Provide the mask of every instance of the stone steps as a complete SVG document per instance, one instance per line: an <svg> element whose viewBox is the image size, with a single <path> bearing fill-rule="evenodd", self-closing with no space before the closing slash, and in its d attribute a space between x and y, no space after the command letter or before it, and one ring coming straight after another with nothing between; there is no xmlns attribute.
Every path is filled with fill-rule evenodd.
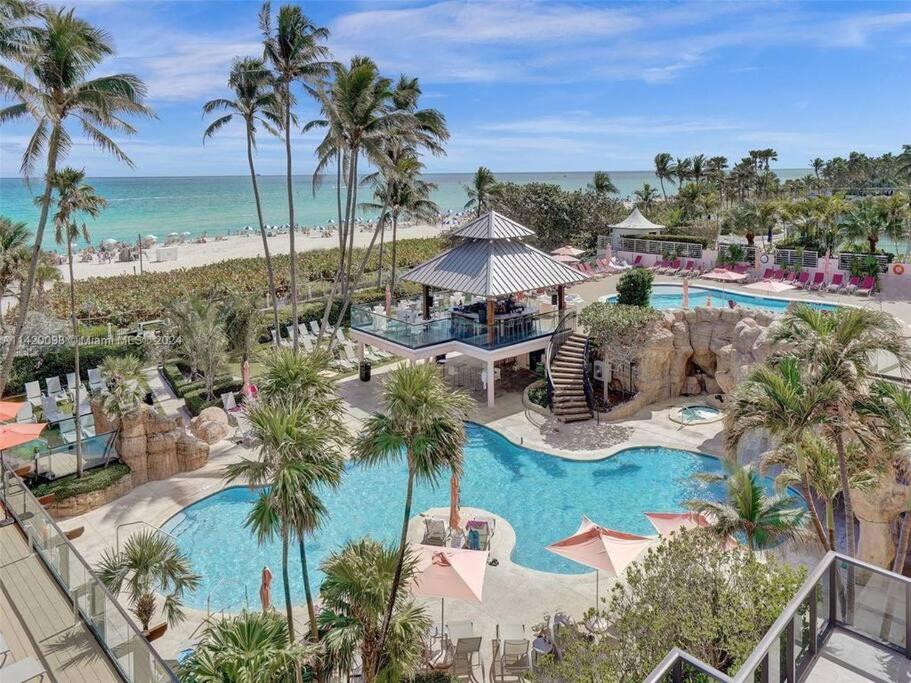
<svg viewBox="0 0 911 683"><path fill-rule="evenodd" d="M589 420L592 416L585 396L584 385L586 337L574 334L564 342L557 354L551 361L550 378L554 388L552 399L552 412L561 422L573 422Z"/></svg>

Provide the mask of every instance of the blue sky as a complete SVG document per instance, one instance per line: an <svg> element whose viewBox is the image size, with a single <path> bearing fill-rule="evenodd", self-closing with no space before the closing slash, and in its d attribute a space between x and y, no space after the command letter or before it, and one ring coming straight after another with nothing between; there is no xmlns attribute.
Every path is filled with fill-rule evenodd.
<svg viewBox="0 0 911 683"><path fill-rule="evenodd" d="M627 3L442 0L393 2L307 2L302 5L315 22L331 28L330 46L340 61L361 53L373 57L385 73L417 75L425 88L424 104L444 111L453 133L446 158L428 160L428 171L459 172L485 165L497 171L639 170L649 168L655 152L723 154L736 161L751 147L776 147L781 167L804 167L812 156L896 150L911 140L911 3L659 2ZM224 82L234 55L259 55L258 2L238 1L78 0L77 12L111 32L119 52L101 71L133 71L145 79L158 120L139 122L139 134L122 142L137 167L130 171L84 143L74 146L69 162L86 167L90 175L213 175L246 173L241 129L235 128L202 146L202 102L225 93ZM0 175L15 175L29 125L7 125L0 129ZM282 150L278 142L262 140L257 163L262 174L283 172ZM316 134L295 136L295 166L301 173L312 169ZM317 114L311 102L303 101L299 114L304 121Z"/></svg>

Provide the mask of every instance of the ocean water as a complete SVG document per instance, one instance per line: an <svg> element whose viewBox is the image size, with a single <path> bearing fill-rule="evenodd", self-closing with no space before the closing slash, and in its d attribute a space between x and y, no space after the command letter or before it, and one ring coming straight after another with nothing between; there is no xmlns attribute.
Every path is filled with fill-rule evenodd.
<svg viewBox="0 0 911 683"><path fill-rule="evenodd" d="M172 232L189 232L195 236L205 232L212 236L256 224L256 212L249 176L218 176L214 177L170 177L90 178L89 182L108 200L108 206L98 219L89 223L89 231L93 244L109 238L121 241L135 241L138 235L154 234L161 239ZM310 176L297 176L292 180L295 191L295 221L301 225L325 225L331 219L337 220L335 178L327 176L314 195ZM21 178L0 178L0 214L33 226L37 222L38 210L34 203L35 194L42 191L41 183L33 181L30 188ZM466 188L473 175L469 174L427 174L425 179L438 185L432 197L443 211L460 211L467 201ZM281 176L259 176L259 184L266 224L283 224L288 222L285 178ZM498 180L520 183L544 182L557 184L566 189L584 188L591 180L592 172L569 172L565 173L496 173ZM651 172L614 172L610 174L621 198L629 196L646 181L658 188L658 179ZM803 176L804 171L787 171L778 173L782 178ZM45 246L53 249L53 233L45 237ZM369 200L367 192L360 190L359 202ZM667 185L669 195L674 187Z"/></svg>
<svg viewBox="0 0 911 683"><path fill-rule="evenodd" d="M546 550L545 546L575 532L583 514L609 528L644 535L656 533L643 513L684 511L686 500L723 497L723 485L695 479L697 473L722 473L720 460L688 451L658 447L632 448L600 461L571 461L515 445L488 428L468 423L461 488L461 505L483 509L506 518L516 532L516 545L511 558L516 563L535 570L569 575L592 571ZM195 571L203 576L200 588L186 600L192 607L204 607L209 596L213 609L238 610L247 594L255 607L261 569L267 564L279 578L280 542L276 540L260 545L243 523L258 492L242 487L227 488L185 508L162 526L190 557ZM322 493L328 513L325 524L306 541L312 585L317 588L322 578L318 564L347 541L367 535L391 544L398 538L408 470L402 461L374 467L349 466L340 489ZM447 507L450 496L448 477L433 485L418 481L414 491L413 515L433 507ZM293 601L303 603L303 586L297 547L291 552L290 573ZM274 600L283 603L279 581L273 591ZM771 491L772 481L764 478L764 485Z"/></svg>

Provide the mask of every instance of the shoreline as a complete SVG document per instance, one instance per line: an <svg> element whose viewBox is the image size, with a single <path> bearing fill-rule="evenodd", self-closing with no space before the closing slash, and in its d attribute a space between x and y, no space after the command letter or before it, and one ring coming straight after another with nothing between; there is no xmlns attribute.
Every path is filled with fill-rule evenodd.
<svg viewBox="0 0 911 683"><path fill-rule="evenodd" d="M142 272L161 272L207 265L239 258L262 257L264 252L261 236L257 230L248 234L233 235L204 243L189 242L173 245L178 254L176 260L156 261L156 246L143 250ZM139 261L101 263L96 260L82 263L74 254L74 280L82 280L98 277L139 274L140 269ZM438 223L434 224L398 225L397 239L436 237L448 227ZM330 237L312 236L296 233L295 238L297 253L338 247L337 234ZM279 234L267 238L271 255L289 254L289 234ZM367 247L372 237L373 231L356 230L354 237L354 247ZM65 263L57 266L64 282L69 282L68 267ZM391 228L386 229L386 245L391 238ZM374 249L378 248L378 239Z"/></svg>

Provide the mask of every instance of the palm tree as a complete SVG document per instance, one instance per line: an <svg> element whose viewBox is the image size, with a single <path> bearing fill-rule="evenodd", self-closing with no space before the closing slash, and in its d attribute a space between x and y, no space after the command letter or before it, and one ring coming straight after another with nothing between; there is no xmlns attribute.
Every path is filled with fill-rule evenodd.
<svg viewBox="0 0 911 683"><path fill-rule="evenodd" d="M664 181L674 182L673 179L672 168L673 158L671 154L664 152L656 155L654 159L655 170L655 174L659 181L661 187L661 191L664 199L666 202L667 196L665 189Z"/></svg>
<svg viewBox="0 0 911 683"><path fill-rule="evenodd" d="M672 174L676 177L679 188L682 187L685 181L692 178L692 160L689 158L677 158L674 163L671 169Z"/></svg>
<svg viewBox="0 0 911 683"><path fill-rule="evenodd" d="M220 619L209 619L190 657L179 666L179 679L184 683L213 683L217 681L255 681L263 683L283 683L294 678L298 664L302 661L314 661L314 646L294 644L289 637L287 623L273 612L253 612L243 611L239 615Z"/></svg>
<svg viewBox="0 0 911 683"><path fill-rule="evenodd" d="M588 184L588 189L600 194L601 193L617 193L618 191L616 187L613 183L609 175L606 171L596 171L593 176L592 182Z"/></svg>
<svg viewBox="0 0 911 683"><path fill-rule="evenodd" d="M401 583L407 545L407 531L410 518L414 483L418 480L435 483L446 470L457 476L461 473L462 449L465 438L464 420L474 402L464 393L451 391L434 365L425 364L413 367L401 367L388 375L379 399L385 413L375 413L364 422L352 455L355 460L372 465L405 458L408 472L405 503L398 552L398 562L383 621L378 649L382 651L388 633L393 611Z"/></svg>
<svg viewBox="0 0 911 683"><path fill-rule="evenodd" d="M298 303L295 238L296 226L295 222L292 179L292 158L291 147L293 94L291 89L294 82L301 82L307 92L313 94L314 85L329 73L329 49L323 44L329 35L328 29L314 25L297 5L284 5L279 8L274 28L272 22L271 3L267 0L262 5L259 20L264 40L264 59L272 67L277 98L282 108L282 132L285 144L286 162L286 177L290 232L290 276L292 315L292 331L293 349L297 352L299 340L298 327Z"/></svg>
<svg viewBox="0 0 911 683"><path fill-rule="evenodd" d="M489 210L491 200L496 194L497 180L491 171L487 168L482 166L478 168L473 177L471 185L466 189L468 200L464 207L467 210L476 209L477 216L480 217L482 213Z"/></svg>
<svg viewBox="0 0 911 683"><path fill-rule="evenodd" d="M227 339L227 346L231 351L239 353L241 364L249 360L257 345L262 327L262 317L254 299L240 294L235 294L228 299L222 310L224 321L224 329Z"/></svg>
<svg viewBox="0 0 911 683"><path fill-rule="evenodd" d="M139 358L131 353L124 356L108 356L100 363L99 370L106 388L101 397L101 407L107 419L111 421L115 432L114 437L107 443L105 454L105 464L107 466L111 450L121 433L124 417L138 409L148 389L148 384L142 370L142 364Z"/></svg>
<svg viewBox="0 0 911 683"><path fill-rule="evenodd" d="M690 177L698 183L705 175L706 160L704 154L699 154L691 157L691 162Z"/></svg>
<svg viewBox="0 0 911 683"><path fill-rule="evenodd" d="M638 202L642 204L643 208L647 211L652 208L659 192L647 182L643 184L641 189L635 191L634 194L637 198Z"/></svg>
<svg viewBox="0 0 911 683"><path fill-rule="evenodd" d="M29 252L28 245L31 235L24 222L16 221L4 216L0 216L0 297L5 297L11 294L12 286L23 266L29 259ZM5 327L5 323L0 317L0 326Z"/></svg>
<svg viewBox="0 0 911 683"><path fill-rule="evenodd" d="M841 222L840 227L845 237L850 240L865 239L869 244L870 254L876 254L876 246L882 234L900 233L900 229L895 226L895 222L886 209L885 205L873 198L868 198L863 200L844 216Z"/></svg>
<svg viewBox="0 0 911 683"><path fill-rule="evenodd" d="M372 683L380 671L384 680L407 680L420 663L422 652L421 635L430 626L430 619L405 591L394 597L394 610L390 623L389 636L381 647L384 613L399 566L398 550L368 538L348 542L322 562L321 567L324 577L320 590L323 606L319 619L324 634L324 643L330 659L344 671L351 671L359 654L365 682ZM416 558L409 551L405 556L400 576L405 583L412 583L417 573Z"/></svg>
<svg viewBox="0 0 911 683"><path fill-rule="evenodd" d="M58 245L66 244L66 250L69 274L70 313L73 336L74 362L74 373L76 377L74 412L76 437L75 448L77 467L77 479L83 475L83 469L81 419L81 404L80 339L77 316L72 244L81 237L87 242L91 242L86 223L79 224L76 219L76 214L85 214L95 219L106 205L106 201L95 193L94 188L84 182L85 172L67 167L55 173L49 180L49 184L57 191L57 211L54 216L55 240Z"/></svg>
<svg viewBox="0 0 911 683"><path fill-rule="evenodd" d="M30 42L35 36L36 28L27 22L40 16L40 5L34 0L0 0L0 57L14 58L25 50Z"/></svg>
<svg viewBox="0 0 911 683"><path fill-rule="evenodd" d="M824 160L816 156L810 163L815 175L816 180L819 181L820 177L820 171L824 168L825 164Z"/></svg>
<svg viewBox="0 0 911 683"><path fill-rule="evenodd" d="M205 383L206 397L209 401L214 398L214 389L217 373L223 367L228 344L228 338L225 330L223 310L215 301L192 295L189 299L174 301L168 308L168 314L174 329L174 337L179 339L173 351L189 365L191 378L201 375Z"/></svg>
<svg viewBox="0 0 911 683"><path fill-rule="evenodd" d="M173 627L186 619L181 606L184 593L194 591L199 585L201 577L192 571L189 559L172 539L156 530L143 530L129 537L122 549L105 550L96 570L100 580L116 596L125 588L133 612L139 620L143 630L147 631L157 610L157 595L164 595L163 612L169 625Z"/></svg>
<svg viewBox="0 0 911 683"><path fill-rule="evenodd" d="M253 156L257 125L262 125L268 132L277 135L282 126L281 107L272 86L271 74L261 59L244 58L235 60L228 79L228 86L233 92L233 99L218 98L208 101L203 108L204 115L219 111L228 113L221 115L206 128L203 137L204 141L237 117L243 121L245 129L246 151L265 259L276 334L274 342L278 344L279 319L278 304L273 266L266 232Z"/></svg>
<svg viewBox="0 0 911 683"><path fill-rule="evenodd" d="M0 395L5 388L30 306L51 202L52 185L48 181L56 173L58 162L70 149L72 142L66 123L77 120L84 135L95 145L129 166L133 164L104 128L126 136L135 133L134 128L124 120L123 115L152 116L151 110L144 105L145 87L142 81L131 74L91 77L105 58L114 54L108 34L75 17L72 10L45 9L42 13L42 25L34 29L30 40L10 57L23 66L24 74L20 75L7 65L0 65L0 93L18 102L0 111L0 123L32 116L37 123L24 152L20 168L23 175L30 176L42 154L46 153L45 180L28 275L22 287L15 331L7 348L0 376Z"/></svg>
<svg viewBox="0 0 911 683"><path fill-rule="evenodd" d="M908 368L911 357L899 324L891 315L883 312L850 307L841 307L824 312L802 304L788 311L770 335L771 343L787 343L790 347L789 353L797 359L805 376L820 386L832 385L838 388L825 402L828 418L828 428L837 451L845 515L847 554L854 558L856 551L854 519L845 436L852 432L861 438L865 433L856 409L868 394L873 377L876 356L883 353L894 355L900 368Z"/></svg>
<svg viewBox="0 0 911 683"><path fill-rule="evenodd" d="M695 500L687 502L687 507L705 516L710 522L712 531L723 540L741 534L745 536L750 551L766 549L784 541L800 538L804 535L805 521L805 512L797 506L791 497L783 495L767 495L759 475L752 464L730 467L727 475L700 475L700 480L711 483L724 482L726 492L724 501Z"/></svg>
<svg viewBox="0 0 911 683"><path fill-rule="evenodd" d="M839 388L835 384L818 385L804 381L798 361L794 358L786 357L773 364L761 365L753 369L742 383L738 385L733 398L725 410L725 441L729 454L735 454L745 434L757 429L763 429L773 438L786 445L801 442L809 431L823 423L826 417L825 408ZM806 501L816 533L824 550L833 549L819 519L812 493L814 483L805 460L799 457L803 452L787 452L795 457L787 462L798 475L801 491Z"/></svg>

